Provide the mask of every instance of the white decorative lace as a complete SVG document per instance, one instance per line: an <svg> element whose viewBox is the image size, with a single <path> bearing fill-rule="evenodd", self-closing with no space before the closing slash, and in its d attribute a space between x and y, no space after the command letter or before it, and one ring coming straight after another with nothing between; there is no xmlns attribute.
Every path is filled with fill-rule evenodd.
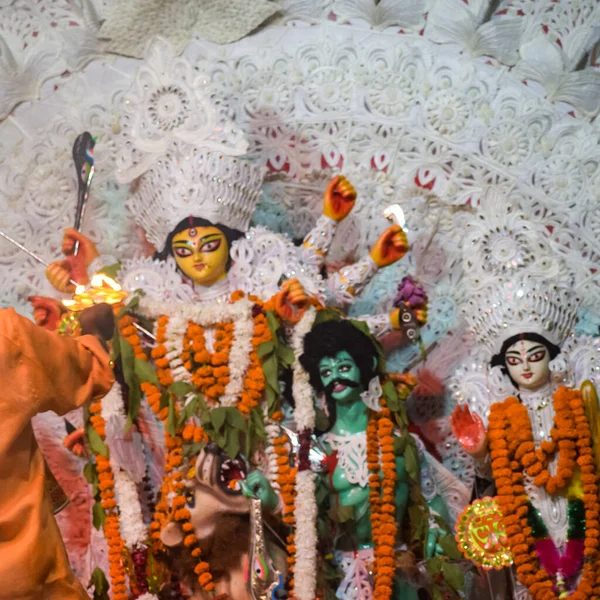
<svg viewBox="0 0 600 600"><path fill-rule="evenodd" d="M366 458L367 445L366 432L360 432L346 436L327 433L321 439L329 444L333 451L337 451L338 455L338 465L344 472L349 483L353 484L357 484L364 488L368 485L369 473Z"/></svg>
<svg viewBox="0 0 600 600"><path fill-rule="evenodd" d="M377 411L381 411L381 402L380 402L382 391L380 380L378 375L377 375L371 379L369 383L368 389L361 393L361 399L370 410Z"/></svg>
<svg viewBox="0 0 600 600"><path fill-rule="evenodd" d="M328 278L328 290L331 297L341 304L353 302L354 298L359 295L378 270L378 267L371 257L367 256L356 263L342 268L342 269Z"/></svg>
<svg viewBox="0 0 600 600"><path fill-rule="evenodd" d="M352 318L359 321L364 321L368 326L371 333L375 338L379 339L390 333L393 329L389 314L387 312L376 315L364 315Z"/></svg>
<svg viewBox="0 0 600 600"><path fill-rule="evenodd" d="M336 592L336 597L341 600L371 600L373 593L370 571L371 564L374 560L374 554L373 547L356 551L336 551L335 556L338 563L341 567L344 576Z"/></svg>
<svg viewBox="0 0 600 600"><path fill-rule="evenodd" d="M305 238L303 244L306 249L315 253L317 259L321 264L325 262L326 257L332 244L335 233L338 227L338 222L322 214L318 219L313 228Z"/></svg>

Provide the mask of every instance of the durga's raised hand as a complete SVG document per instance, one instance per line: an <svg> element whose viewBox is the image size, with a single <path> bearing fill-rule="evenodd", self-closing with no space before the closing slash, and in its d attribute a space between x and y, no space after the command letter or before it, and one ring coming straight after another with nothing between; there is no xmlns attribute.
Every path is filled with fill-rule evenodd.
<svg viewBox="0 0 600 600"><path fill-rule="evenodd" d="M464 450L471 455L478 457L482 456L486 453L488 443L487 434L483 423L480 417L476 414L470 412L468 406L457 405L450 417L450 421L453 432L459 443Z"/></svg>
<svg viewBox="0 0 600 600"><path fill-rule="evenodd" d="M348 216L354 206L357 195L355 188L344 176L340 175L332 179L327 186L324 196L324 203L323 214L332 219L339 222Z"/></svg>
<svg viewBox="0 0 600 600"><path fill-rule="evenodd" d="M409 246L406 235L402 228L398 225L393 225L383 232L371 250L370 255L373 261L381 268L391 265L403 257L408 252Z"/></svg>
<svg viewBox="0 0 600 600"><path fill-rule="evenodd" d="M62 244L62 250L66 257L65 259L51 263L46 270L46 275L52 286L59 291L66 293L72 293L75 289L73 282L83 285L87 284L89 278L87 270L89 266L99 255L95 245L89 238L72 228L67 228L64 233ZM79 242L79 247L77 255L74 255L74 250L77 242Z"/></svg>
<svg viewBox="0 0 600 600"><path fill-rule="evenodd" d="M302 316L308 304L308 297L301 283L296 279L289 279L284 282L275 298L275 311L281 319L289 322L293 324L298 322Z"/></svg>

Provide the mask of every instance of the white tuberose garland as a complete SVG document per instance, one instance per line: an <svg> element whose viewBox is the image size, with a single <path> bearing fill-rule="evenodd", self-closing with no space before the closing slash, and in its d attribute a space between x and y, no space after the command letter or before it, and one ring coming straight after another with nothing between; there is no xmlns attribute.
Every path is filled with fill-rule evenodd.
<svg viewBox="0 0 600 600"><path fill-rule="evenodd" d="M132 550L137 546L144 546L147 538L147 530L143 520L142 509L136 484L125 469L121 468L110 449L110 440L106 439L109 452L109 459L115 482L115 490L120 516L121 533L128 550ZM108 394L101 400L101 415L107 424L111 419L116 419L125 426L126 421L121 392L121 386L116 381Z"/></svg>
<svg viewBox="0 0 600 600"><path fill-rule="evenodd" d="M296 479L295 519L296 527L295 534L296 560L294 570L294 591L297 600L314 600L316 591L316 562L317 534L316 523L318 510L315 495L315 475L310 469L297 472ZM294 416L298 433L308 429L312 431L315 426L315 413L312 388L309 382L309 376L300 363L299 359L304 349L304 338L312 328L316 317L316 309L310 306L294 328L291 338L291 344L295 357L293 365L293 395L295 403Z"/></svg>
<svg viewBox="0 0 600 600"><path fill-rule="evenodd" d="M316 317L316 309L311 306L306 311L301 319L294 328L291 338L291 345L295 356L293 366L293 379L292 390L295 403L294 417L298 433L307 429L313 430L315 426L315 413L312 388L309 381L309 376L300 363L299 358L303 353L304 349L304 338L311 330Z"/></svg>
<svg viewBox="0 0 600 600"><path fill-rule="evenodd" d="M175 380L190 382L191 378L183 366L181 355L183 348L183 337L190 321L195 323L206 329L220 323L234 323L232 346L229 357L229 381L220 400L221 406L235 406L239 402L250 363L250 355L252 351L252 340L254 332L254 322L252 316L253 302L244 298L232 304L220 303L198 305L190 304L171 304L142 299L140 305L142 313L153 318L168 314L169 320L166 336L167 357Z"/></svg>

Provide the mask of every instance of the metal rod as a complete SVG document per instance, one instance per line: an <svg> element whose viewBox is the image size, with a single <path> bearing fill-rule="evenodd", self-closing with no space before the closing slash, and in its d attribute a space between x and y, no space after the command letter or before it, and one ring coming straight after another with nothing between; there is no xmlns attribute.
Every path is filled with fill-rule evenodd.
<svg viewBox="0 0 600 600"><path fill-rule="evenodd" d="M137 323L134 322L133 324L136 329L149 338L156 342L156 337L150 332L142 326Z"/></svg>
<svg viewBox="0 0 600 600"><path fill-rule="evenodd" d="M49 267L49 264L42 258L27 248L23 245L1 230L0 231L0 236L7 240L20 250L28 255L42 265L47 268ZM76 287L80 285L75 280L69 279L70 283Z"/></svg>
<svg viewBox="0 0 600 600"><path fill-rule="evenodd" d="M0 231L0 236L2 237L12 244L20 250L28 255L39 263L48 268L49 264L41 257L30 250L10 236L1 230ZM149 338L156 342L156 337L150 332L143 327L136 323L133 324L138 330ZM77 287L80 285L75 280L69 279L71 284Z"/></svg>

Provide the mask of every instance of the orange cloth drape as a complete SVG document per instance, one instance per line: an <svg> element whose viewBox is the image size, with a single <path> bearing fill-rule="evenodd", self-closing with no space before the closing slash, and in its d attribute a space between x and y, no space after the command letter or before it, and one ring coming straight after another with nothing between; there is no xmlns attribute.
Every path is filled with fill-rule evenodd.
<svg viewBox="0 0 600 600"><path fill-rule="evenodd" d="M91 336L76 339L64 338L38 327L11 309L2 309L0 315L0 600L79 600L89 598L69 567L65 550L44 485L44 462L34 437L31 420L35 414L51 410L61 415L105 394L114 382L108 356L97 339Z"/></svg>

